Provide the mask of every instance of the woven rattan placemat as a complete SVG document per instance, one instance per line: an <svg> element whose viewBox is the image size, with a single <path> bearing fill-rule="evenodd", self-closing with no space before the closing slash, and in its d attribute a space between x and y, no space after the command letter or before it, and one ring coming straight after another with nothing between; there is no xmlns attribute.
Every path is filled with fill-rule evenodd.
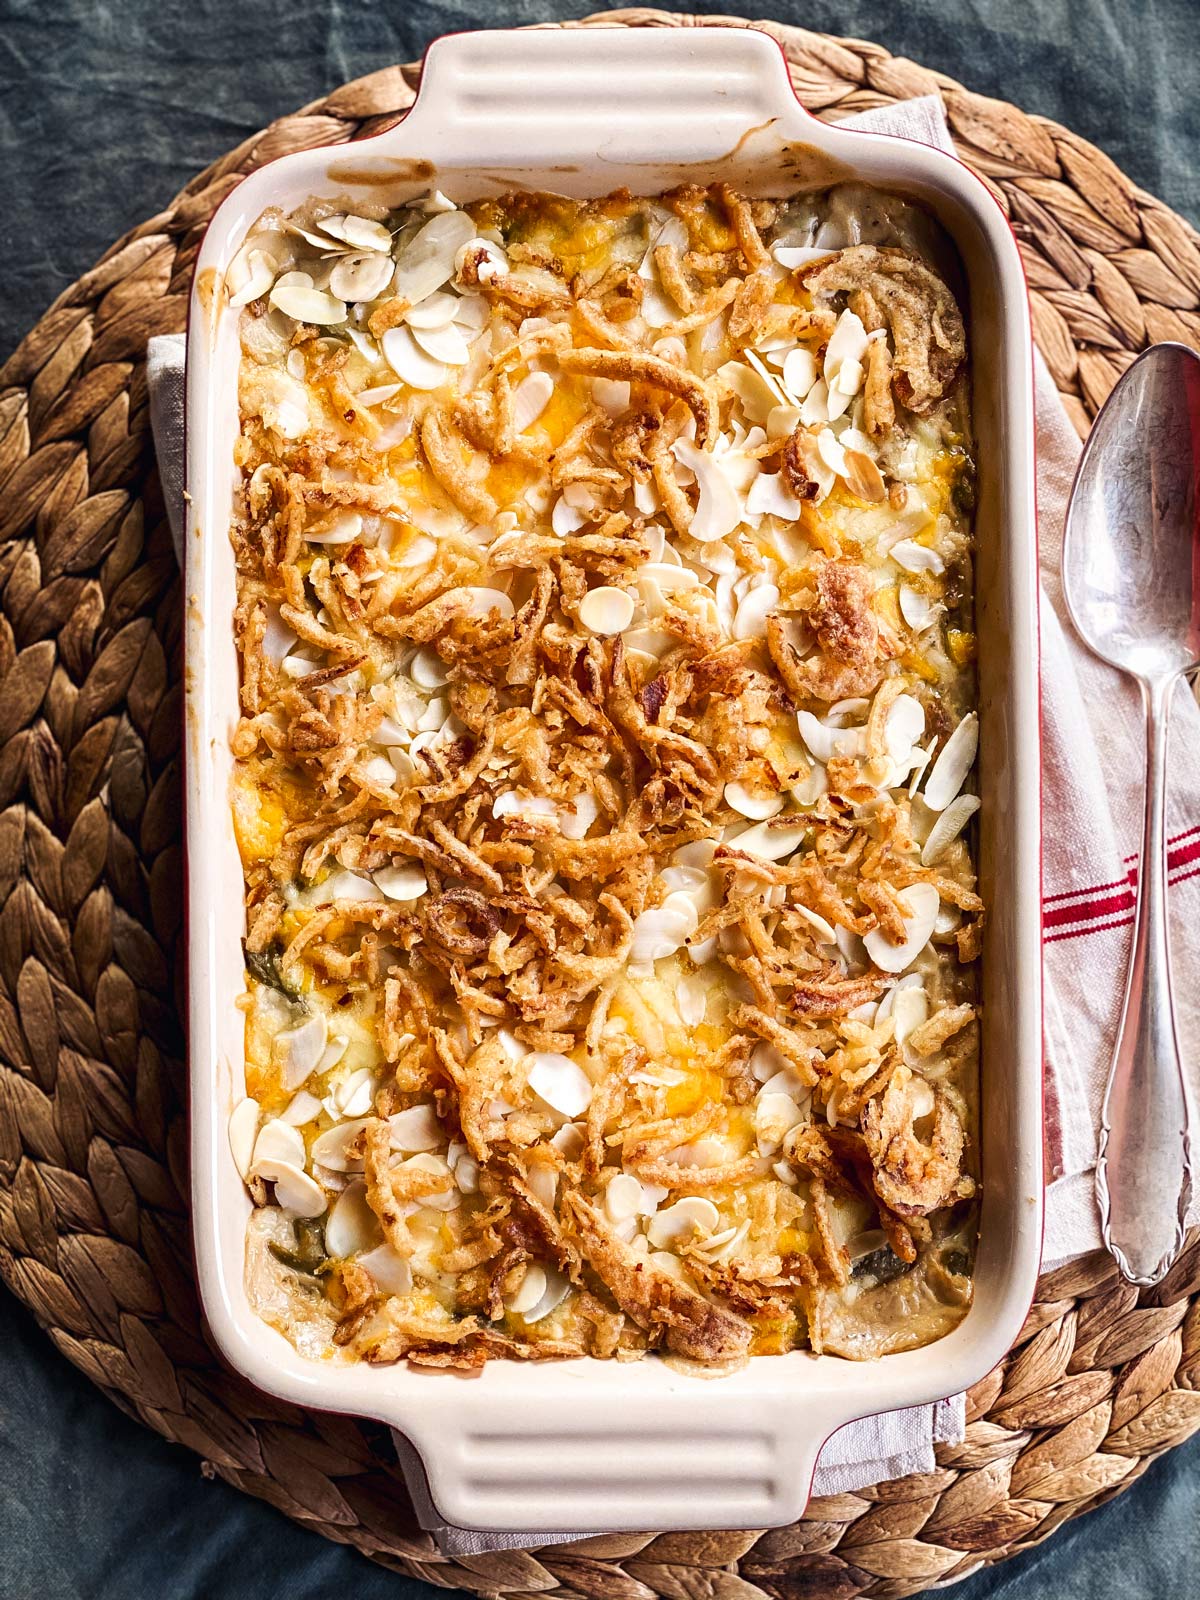
<svg viewBox="0 0 1200 1600"><path fill-rule="evenodd" d="M0 374L0 1272L61 1350L126 1411L201 1454L210 1470L334 1539L420 1578L493 1596L553 1590L607 1600L742 1600L907 1595L1027 1547L1136 1479L1152 1459L1200 1426L1200 1235L1160 1289L1138 1295L1097 1255L1046 1277L1013 1353L970 1393L965 1443L940 1449L936 1472L812 1502L801 1521L783 1530L607 1537L547 1551L446 1559L416 1527L384 1429L276 1404L221 1368L205 1342L190 1269L177 942L182 924L180 586L152 465L143 359L148 335L183 328L192 262L207 218L241 176L275 155L376 132L410 105L420 69L415 64L377 72L272 125L210 168L61 296ZM1175 338L1200 346L1200 235L1073 133L866 44L763 23L783 45L802 102L830 118L930 92L941 93L961 155L988 179L1014 223L1030 278L1037 338L1081 432L1119 374L1147 342ZM688 25L694 19L628 10L590 19L644 26Z"/></svg>

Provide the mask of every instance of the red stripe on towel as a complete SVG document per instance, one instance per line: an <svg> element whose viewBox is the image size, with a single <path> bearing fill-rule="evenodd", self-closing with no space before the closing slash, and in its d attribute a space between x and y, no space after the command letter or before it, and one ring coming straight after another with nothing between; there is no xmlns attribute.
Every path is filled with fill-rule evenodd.
<svg viewBox="0 0 1200 1600"><path fill-rule="evenodd" d="M1093 921L1120 912L1132 911L1134 904L1133 890L1126 886L1121 893L1090 899L1077 904L1059 905L1044 912L1043 923L1045 927L1057 927Z"/></svg>

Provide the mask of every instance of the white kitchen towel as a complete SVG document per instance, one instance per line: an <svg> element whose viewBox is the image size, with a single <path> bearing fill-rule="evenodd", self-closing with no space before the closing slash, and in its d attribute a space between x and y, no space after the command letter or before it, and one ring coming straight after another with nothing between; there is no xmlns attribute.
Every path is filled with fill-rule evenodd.
<svg viewBox="0 0 1200 1600"><path fill-rule="evenodd" d="M1095 1248L1100 1241L1092 1185L1100 1101L1117 1025L1129 944L1139 836L1143 738L1137 693L1087 652L1070 629L1061 594L1061 526L1081 446L1040 356L1036 364L1039 535L1042 590L1042 649L1044 868L1043 872L1047 1178L1046 1265L1054 1265ZM1174 705L1168 821L1176 993L1185 1052L1195 1071L1200 1040L1200 942L1184 938L1200 911L1200 708L1182 685ZM839 1493L934 1467L934 1445L964 1436L964 1396L891 1413L847 1425L828 1440L817 1464L814 1494ZM151 420L176 550L182 550L183 336L152 338L147 356ZM473 1555L496 1549L565 1542L585 1534L538 1535L517 1531L497 1536L447 1526L436 1516L415 1451L397 1435L397 1446L421 1521L448 1555ZM953 150L939 99L925 97L851 118L847 125L898 135Z"/></svg>

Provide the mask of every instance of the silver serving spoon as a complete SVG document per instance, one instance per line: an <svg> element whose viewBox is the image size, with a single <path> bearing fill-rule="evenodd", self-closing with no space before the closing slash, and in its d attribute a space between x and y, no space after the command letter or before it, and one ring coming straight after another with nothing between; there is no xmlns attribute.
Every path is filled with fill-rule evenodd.
<svg viewBox="0 0 1200 1600"><path fill-rule="evenodd" d="M1172 1000L1166 894L1165 798L1168 713L1178 678L1200 664L1200 356L1184 345L1164 342L1147 349L1122 376L1097 417L1079 465L1067 514L1063 553L1064 589L1071 617L1083 640L1098 657L1136 679L1142 692L1147 728L1145 813L1128 988L1103 1103L1096 1182L1104 1242L1127 1281L1151 1287L1164 1277L1183 1245L1184 1221L1193 1186L1189 1096L1184 1078Z"/></svg>

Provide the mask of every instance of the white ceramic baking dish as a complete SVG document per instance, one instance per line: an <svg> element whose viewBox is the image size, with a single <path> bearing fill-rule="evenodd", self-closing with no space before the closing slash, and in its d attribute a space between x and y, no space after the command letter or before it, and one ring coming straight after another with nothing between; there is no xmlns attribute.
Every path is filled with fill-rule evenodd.
<svg viewBox="0 0 1200 1600"><path fill-rule="evenodd" d="M293 153L246 178L218 210L199 254L188 348L187 766L192 1152L195 1236L200 1286L211 1329L228 1361L263 1389L298 1403L386 1420L410 1437L423 1459L434 1501L447 1520L478 1529L668 1529L777 1526L801 1514L822 1441L849 1420L946 1396L980 1379L1010 1347L1032 1297L1040 1252L1042 1191L1038 649L1030 326L1025 285L1013 236L985 186L957 161L915 142L823 126L797 104L778 45L760 31L702 29L487 32L444 38L430 48L417 103L402 123L365 143ZM753 1358L741 1372L712 1382L682 1376L661 1362L489 1363L478 1376L307 1361L250 1310L242 1279L248 1201L226 1142L227 1113L242 1093L242 878L229 814L230 734L237 708L237 665L230 621L236 591L228 531L236 424L237 317L225 308L221 277L251 225L268 204L290 209L312 195L403 200L432 181L460 201L520 186L592 196L623 185L638 193L721 176L752 192L777 194L844 174L908 193L927 204L955 240L966 271L979 460L978 630L981 668L982 887L991 909L984 961L982 1146L983 1202L974 1305L960 1327L932 1347L862 1365L804 1354Z"/></svg>

